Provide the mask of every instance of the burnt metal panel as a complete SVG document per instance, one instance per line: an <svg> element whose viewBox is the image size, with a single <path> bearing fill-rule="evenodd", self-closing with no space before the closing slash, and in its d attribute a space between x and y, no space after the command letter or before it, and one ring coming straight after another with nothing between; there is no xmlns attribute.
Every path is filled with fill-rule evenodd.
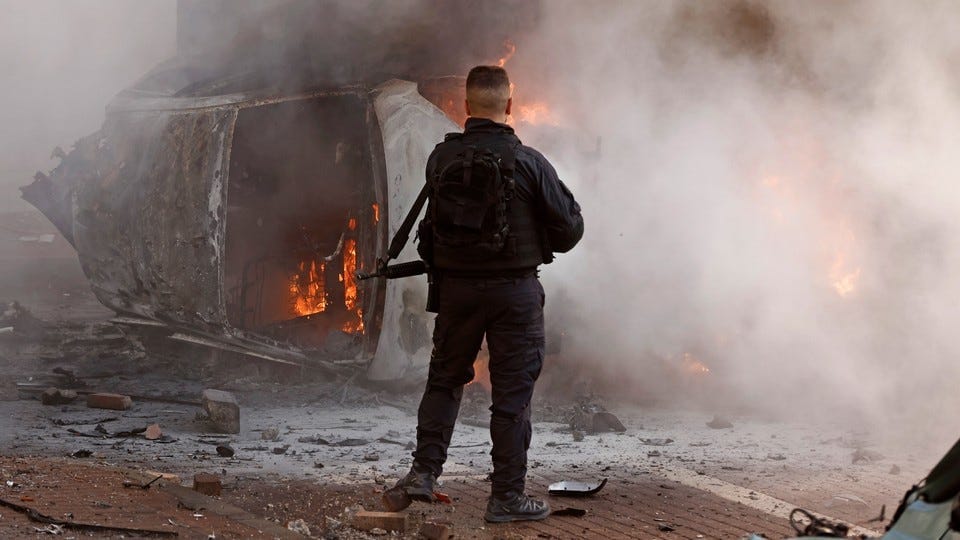
<svg viewBox="0 0 960 540"><path fill-rule="evenodd" d="M224 178L233 125L237 114L235 107L182 113L162 112L111 115L104 127L97 167L99 174L76 185L75 242L81 264L101 302L119 312L175 321L208 329L225 323L220 281L224 215Z"/></svg>

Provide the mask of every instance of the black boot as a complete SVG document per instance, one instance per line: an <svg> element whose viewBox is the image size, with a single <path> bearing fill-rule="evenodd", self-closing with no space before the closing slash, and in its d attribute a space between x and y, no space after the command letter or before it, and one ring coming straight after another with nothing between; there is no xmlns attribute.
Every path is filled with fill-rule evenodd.
<svg viewBox="0 0 960 540"><path fill-rule="evenodd" d="M550 508L548 502L535 499L523 494L519 494L503 498L495 496L490 497L484 518L487 522L496 523L533 520L542 520L549 516Z"/></svg>
<svg viewBox="0 0 960 540"><path fill-rule="evenodd" d="M436 481L436 477L430 472L418 472L415 468L411 468L407 475L398 481L393 489L399 489L406 493L412 500L431 503L435 502L436 498L434 494Z"/></svg>

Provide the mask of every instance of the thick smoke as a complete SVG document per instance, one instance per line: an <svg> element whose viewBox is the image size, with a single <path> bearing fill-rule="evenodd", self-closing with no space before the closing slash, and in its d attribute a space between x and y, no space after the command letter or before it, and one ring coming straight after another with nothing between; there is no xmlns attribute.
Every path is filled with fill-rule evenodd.
<svg viewBox="0 0 960 540"><path fill-rule="evenodd" d="M98 129L103 121L105 104L121 89L128 86L155 64L174 55L176 51L176 0L102 0L72 1L50 0L0 0L0 73L4 74L0 88L0 194L0 210L23 210L31 208L19 199L17 187L27 184L36 171L50 169L56 162L50 160L51 150L59 145L68 152L73 141Z"/></svg>
<svg viewBox="0 0 960 540"><path fill-rule="evenodd" d="M518 50L506 65L516 85L517 107L547 103L553 127L516 121L521 137L551 156L583 205L588 230L582 245L544 270L552 325L563 333L563 362L594 375L599 388L615 380L624 393L639 398L698 403L723 413L747 410L890 425L932 417L950 437L960 426L946 411L957 405L958 339L953 324L960 319L960 225L952 180L958 160L952 146L960 134L959 36L950 26L960 13L955 2L835 1L652 1L442 2L432 0L260 3L248 0L230 39L213 35L227 61L268 74L264 66L281 66L296 84L370 82L387 77L460 74L472 64L495 62L510 38ZM3 189L21 183L44 163L49 148L96 129L108 98L174 51L174 0L73 2L0 0L5 13L0 33L5 121L0 136Z"/></svg>
<svg viewBox="0 0 960 540"><path fill-rule="evenodd" d="M520 134L554 158L583 205L588 231L580 248L544 271L554 293L550 313L567 321L564 350L583 365L605 367L609 380L628 381L628 392L699 401L723 410L758 409L771 412L895 425L900 421L934 417L953 436L960 424L945 413L957 405L958 346L960 223L953 179L959 161L952 146L960 135L957 66L960 36L950 28L960 11L954 2L846 2L555 2L543 10L541 22L508 65L518 93L549 102L560 125L581 132L580 138L600 137L599 155L556 143L520 123ZM695 358L711 368L709 375L697 374Z"/></svg>

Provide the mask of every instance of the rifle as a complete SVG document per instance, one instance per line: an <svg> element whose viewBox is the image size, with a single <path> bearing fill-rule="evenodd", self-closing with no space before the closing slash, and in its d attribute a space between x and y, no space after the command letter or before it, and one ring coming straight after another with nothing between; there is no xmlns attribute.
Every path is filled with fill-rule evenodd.
<svg viewBox="0 0 960 540"><path fill-rule="evenodd" d="M395 279L420 275L428 273L429 269L426 263L421 260L391 265L387 265L384 261L378 260L377 269L373 272L356 272L356 279L363 280L380 277L388 279Z"/></svg>
<svg viewBox="0 0 960 540"><path fill-rule="evenodd" d="M410 232L429 195L428 184L425 184L391 242L385 258L378 258L375 272L358 272L354 274L359 281L379 277L383 277L387 279L394 279L419 275L429 273L429 267L426 262L421 260L404 263L389 265L389 261L397 257L408 242Z"/></svg>

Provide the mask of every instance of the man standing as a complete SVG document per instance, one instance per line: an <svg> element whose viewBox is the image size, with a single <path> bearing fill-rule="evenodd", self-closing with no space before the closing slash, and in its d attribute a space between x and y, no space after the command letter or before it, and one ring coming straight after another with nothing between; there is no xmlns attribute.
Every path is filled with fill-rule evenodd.
<svg viewBox="0 0 960 540"><path fill-rule="evenodd" d="M441 474L460 405L464 385L474 379L473 365L485 336L489 349L489 366L492 388L491 427L493 472L491 494L484 519L491 522L545 519L550 513L549 505L524 494L528 450L531 438L531 397L544 359L544 291L538 279L538 265L552 261L554 252L567 252L576 245L584 233L580 208L549 162L538 152L522 144L506 121L511 112L510 82L504 68L480 65L471 70L466 80L466 120L464 133L451 134L431 153L426 170L429 193L428 211L420 227L420 252L433 271L437 313L428 381L418 412L417 446L411 471L396 485L414 500L433 501L435 480Z"/></svg>

